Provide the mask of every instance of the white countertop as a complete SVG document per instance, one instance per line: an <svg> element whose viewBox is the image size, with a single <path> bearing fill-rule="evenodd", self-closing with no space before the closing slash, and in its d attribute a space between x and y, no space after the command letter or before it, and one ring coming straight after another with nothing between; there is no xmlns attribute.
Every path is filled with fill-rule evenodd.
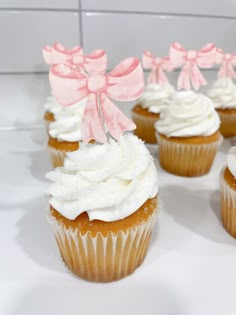
<svg viewBox="0 0 236 315"><path fill-rule="evenodd" d="M225 163L225 154L232 144L232 140L225 141L218 154L211 171L207 176L196 178L186 178L174 176L162 170L157 163L161 204L159 222L154 231L148 254L142 266L138 268L134 274L123 280L107 284L99 284L83 281L71 274L60 260L56 244L50 227L45 218L45 212L47 201L44 195L47 185L44 175L51 167L45 146L46 138L44 130L0 131L0 141L2 149L0 153L0 205L0 246L1 250L0 261L0 315L50 315L79 314L83 315L100 314L126 315L131 314L141 315L145 314L152 315L231 315L236 314L235 286L236 280L236 240L229 236L221 225L219 215L219 182L218 178L220 170ZM152 152L156 157L156 146L149 146Z"/></svg>

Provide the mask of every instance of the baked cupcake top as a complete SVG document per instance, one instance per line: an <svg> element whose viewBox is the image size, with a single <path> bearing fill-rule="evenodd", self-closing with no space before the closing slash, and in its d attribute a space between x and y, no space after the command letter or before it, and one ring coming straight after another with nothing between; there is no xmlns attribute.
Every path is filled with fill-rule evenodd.
<svg viewBox="0 0 236 315"><path fill-rule="evenodd" d="M73 220L83 212L87 212L90 220L96 219L109 222L125 218L137 210L147 199L155 197L157 193L157 174L153 159L143 142L134 135L129 134L121 136L118 142L110 139L109 142L102 144L81 144L80 149L71 153L67 153L63 167L57 168L53 171L48 173L46 177L53 182L50 186L48 192L50 197L49 202L57 211L67 218Z"/></svg>
<svg viewBox="0 0 236 315"><path fill-rule="evenodd" d="M228 109L226 108L233 109L231 108L236 108L236 86L233 81L229 78L221 78L214 82L212 88L208 91L208 95L212 100L214 102L215 108Z"/></svg>
<svg viewBox="0 0 236 315"><path fill-rule="evenodd" d="M158 132L168 137L183 137L204 136L208 136L213 134L219 129L220 121L219 117L216 111L215 111L213 102L206 96L202 94L191 91L179 91L181 92L176 92L170 105L161 112L160 119L156 122L155 127Z"/></svg>
<svg viewBox="0 0 236 315"><path fill-rule="evenodd" d="M226 158L227 166L231 173L234 177L235 179L236 177L236 146L233 146L228 152Z"/></svg>
<svg viewBox="0 0 236 315"><path fill-rule="evenodd" d="M155 113L159 113L168 105L169 105L171 99L174 92L174 88L169 84L162 85L158 84L148 84L145 89L144 93L142 95L139 100L139 104L144 108L148 109L149 112Z"/></svg>
<svg viewBox="0 0 236 315"><path fill-rule="evenodd" d="M62 110L55 114L55 121L50 123L49 126L49 133L52 138L55 138L60 141L74 142L81 141L82 139L81 130L82 118L84 110L86 104L86 100L77 103L73 105L66 107L62 107L61 104Z"/></svg>

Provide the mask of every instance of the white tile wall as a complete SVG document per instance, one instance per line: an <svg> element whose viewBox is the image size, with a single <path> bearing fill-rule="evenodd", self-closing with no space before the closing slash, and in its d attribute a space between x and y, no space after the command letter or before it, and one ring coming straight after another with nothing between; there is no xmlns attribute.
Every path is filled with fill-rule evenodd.
<svg viewBox="0 0 236 315"><path fill-rule="evenodd" d="M109 60L109 67L113 67L124 58L132 55L140 57L143 51L148 49L158 55L162 56L168 54L170 44L174 41L178 41L189 49L192 48L196 49L201 48L206 42L213 42L217 45L229 51L236 51L236 45L234 39L236 36L236 19L202 18L198 17L168 16L137 14L105 13L89 13L83 13L84 46L87 51L92 50L99 46L107 49Z"/></svg>
<svg viewBox="0 0 236 315"><path fill-rule="evenodd" d="M128 0L39 0L0 0L0 38L1 42L0 59L0 87L3 104L0 108L0 129L13 128L29 128L42 125L43 103L49 91L47 76L48 66L44 63L41 52L42 46L58 41L69 47L79 44L84 46L85 53L97 48L103 48L107 50L109 59L109 68L113 67L124 58L133 55L140 57L143 51L148 49L157 55L167 55L170 44L174 41L178 41L188 48L199 48L207 42L212 41L227 51L236 52L236 0L230 0L191 0L187 1L183 0ZM128 114L131 104L120 104L121 108ZM6 75L6 73L19 73L15 75ZM212 72L212 77L216 78L216 73ZM45 75L35 73L44 71ZM27 71L28 75L19 75ZM175 72L172 77L176 76Z"/></svg>
<svg viewBox="0 0 236 315"><path fill-rule="evenodd" d="M82 8L88 10L110 10L114 11L119 10L125 11L157 13L192 14L225 16L232 17L236 17L236 1L232 0L207 0L149 0L118 0L82 0Z"/></svg>
<svg viewBox="0 0 236 315"><path fill-rule="evenodd" d="M0 0L0 8L40 8L40 9L44 8L65 9L78 9L79 7L79 0Z"/></svg>
<svg viewBox="0 0 236 315"><path fill-rule="evenodd" d="M80 42L79 25L79 18L77 12L27 11L0 11L0 34L1 44L0 57L0 72L38 71L47 70L48 68L43 59L41 53L43 45L59 41L70 47L79 43Z"/></svg>

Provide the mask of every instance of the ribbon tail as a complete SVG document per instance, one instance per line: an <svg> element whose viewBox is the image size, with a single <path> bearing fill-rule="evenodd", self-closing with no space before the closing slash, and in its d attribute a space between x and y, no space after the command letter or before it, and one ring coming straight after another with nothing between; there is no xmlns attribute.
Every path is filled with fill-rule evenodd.
<svg viewBox="0 0 236 315"><path fill-rule="evenodd" d="M157 76L156 71L157 71L156 67L153 67L148 77L148 81L147 79L148 84L156 84L157 82Z"/></svg>
<svg viewBox="0 0 236 315"><path fill-rule="evenodd" d="M103 117L104 121L105 124L113 138L114 138L119 141L120 136L127 130L133 130L136 128L135 124L122 113L117 107L106 95L106 94L102 93L100 96L100 104Z"/></svg>
<svg viewBox="0 0 236 315"><path fill-rule="evenodd" d="M231 62L228 62L227 65L225 73L225 77L230 78L231 78L231 79L236 77L236 76L233 66Z"/></svg>
<svg viewBox="0 0 236 315"><path fill-rule="evenodd" d="M92 93L90 94L89 94L87 103L83 114L82 121L82 127L81 129L83 142L87 143L92 139L103 143L107 141L107 137L105 133L103 124L100 117L97 99L97 95L93 93Z"/></svg>
<svg viewBox="0 0 236 315"><path fill-rule="evenodd" d="M198 90L200 86L207 85L207 82L204 77L195 63L194 62L191 66L191 71L190 75L191 79L191 82L195 90Z"/></svg>
<svg viewBox="0 0 236 315"><path fill-rule="evenodd" d="M189 90L190 88L190 67L189 63L186 63L183 67L179 76L177 84L178 90L183 89Z"/></svg>
<svg viewBox="0 0 236 315"><path fill-rule="evenodd" d="M157 74L157 82L160 84L165 85L169 83L168 79L163 70L161 67L158 67Z"/></svg>

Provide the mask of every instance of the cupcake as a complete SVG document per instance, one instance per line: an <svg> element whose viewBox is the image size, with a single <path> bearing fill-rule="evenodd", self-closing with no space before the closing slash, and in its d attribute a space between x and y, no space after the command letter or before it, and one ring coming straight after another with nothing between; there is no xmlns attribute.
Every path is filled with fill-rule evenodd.
<svg viewBox="0 0 236 315"><path fill-rule="evenodd" d="M160 118L155 125L159 147L159 158L161 166L167 171L176 175L193 177L202 175L208 173L210 169L217 151L222 141L222 137L218 130L220 125L219 117L214 108L213 102L206 96L190 91L181 91L176 93L172 102L165 110L161 112Z"/></svg>
<svg viewBox="0 0 236 315"><path fill-rule="evenodd" d="M135 133L139 138L148 143L156 143L155 129L154 126L155 122L160 118L160 112L167 106L168 106L172 97L174 90L172 86L168 84L163 85L157 84L148 84L144 92L140 98L137 105L132 109L132 118L136 126Z"/></svg>
<svg viewBox="0 0 236 315"><path fill-rule="evenodd" d="M82 101L70 106L62 108L59 112L54 115L55 120L49 124L48 134L49 133L48 143L48 147L51 160L54 167L62 166L64 162L65 153L78 150L80 141L82 140L81 129L82 117L83 113L86 103L86 99Z"/></svg>
<svg viewBox="0 0 236 315"><path fill-rule="evenodd" d="M224 227L232 237L236 238L236 145L229 150L227 157L227 166L222 170L220 175L221 197L221 219Z"/></svg>
<svg viewBox="0 0 236 315"><path fill-rule="evenodd" d="M118 280L134 272L137 267L141 265L146 255L152 232L153 225L155 221L158 203L157 194L157 175L153 159L143 142L134 135L129 134L121 136L119 141L110 140L103 144L81 144L80 150L66 154L64 165L47 174L47 178L53 182L50 186L48 191L50 207L49 214L49 221L53 228L62 259L70 270L78 276L89 281L106 282Z"/></svg>
<svg viewBox="0 0 236 315"><path fill-rule="evenodd" d="M220 117L221 122L220 129L221 134L225 137L229 137L236 136L236 86L230 78L220 78L215 82L210 90L209 89L208 96L211 98Z"/></svg>

